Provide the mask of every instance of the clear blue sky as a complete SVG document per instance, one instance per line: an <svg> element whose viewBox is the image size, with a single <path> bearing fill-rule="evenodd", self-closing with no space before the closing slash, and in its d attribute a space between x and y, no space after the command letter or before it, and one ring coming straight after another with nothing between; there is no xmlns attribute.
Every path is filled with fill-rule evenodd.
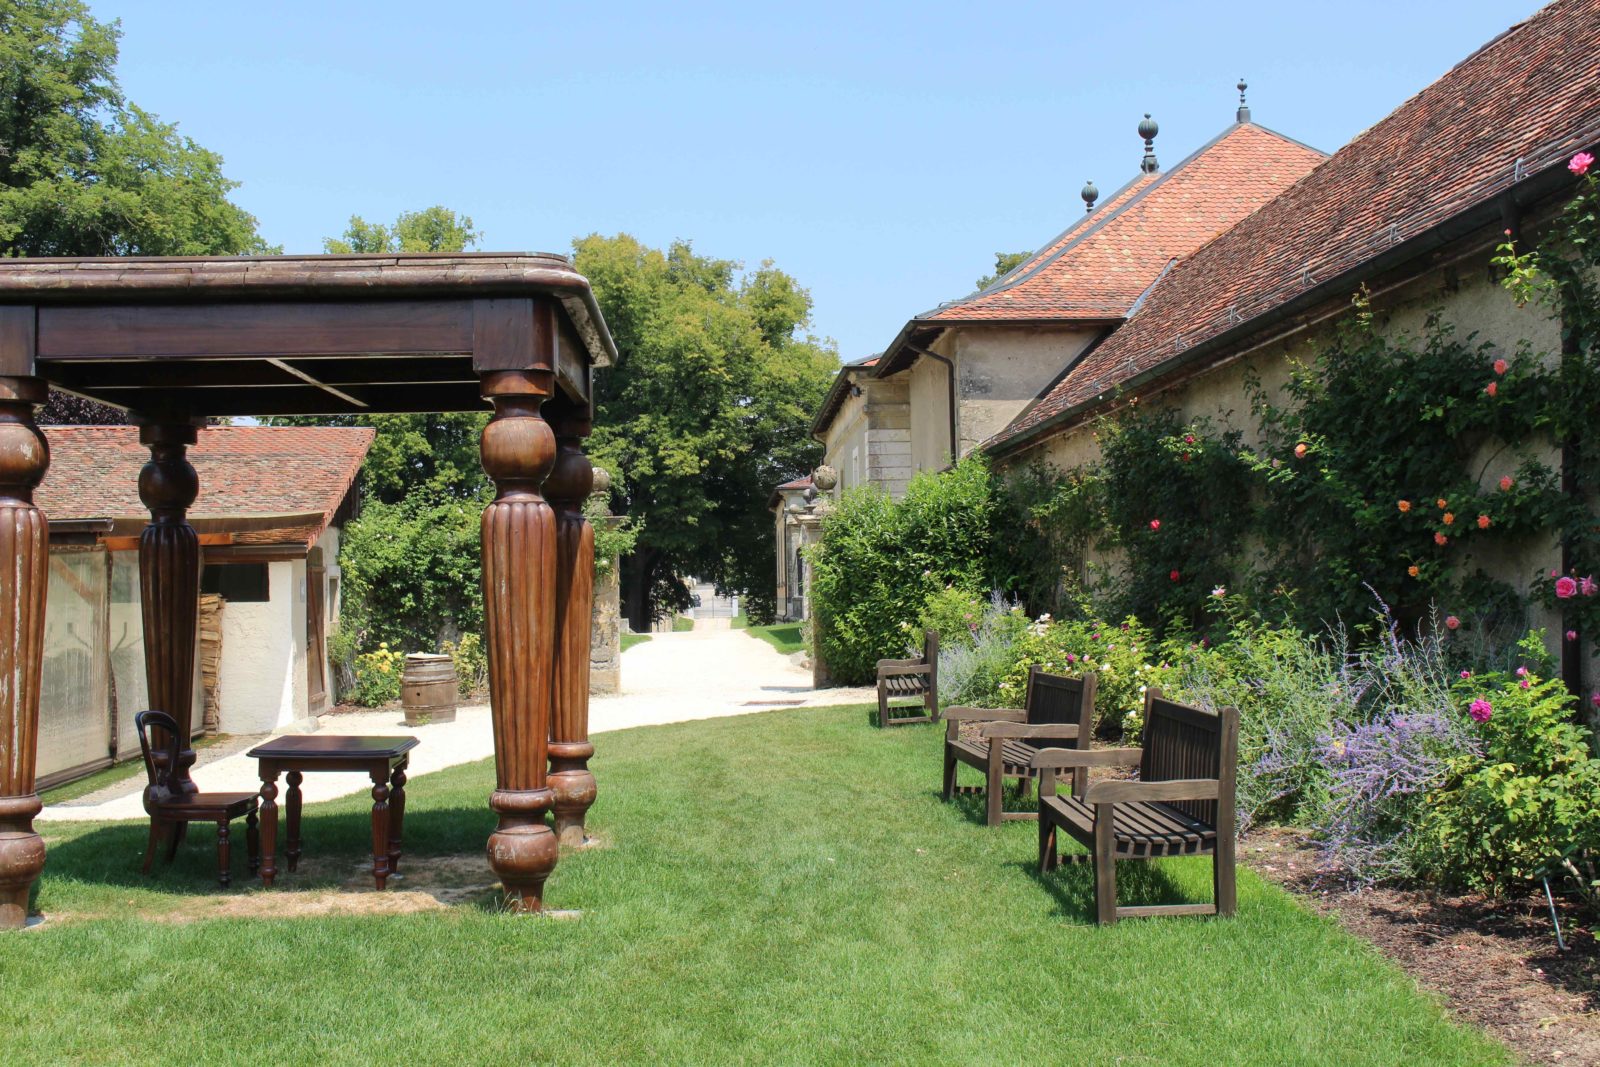
<svg viewBox="0 0 1600 1067"><path fill-rule="evenodd" d="M473 216L488 250L568 251L575 235L626 231L655 246L686 237L702 252L755 265L769 257L813 292L815 333L835 338L845 359L882 349L911 315L969 291L997 251L1037 248L1083 211L1077 192L1088 177L1106 194L1134 175L1142 150L1134 128L1145 110L1159 120L1158 157L1173 164L1233 121L1236 79L1247 76L1255 120L1327 151L1335 149L1538 5L1534 0L1343 0L1338 4L1269 2L1096 4L762 3L352 3L89 0L97 17L123 19L121 81L130 98L225 157L238 202L259 217L264 235L290 252L313 252L353 214L387 222L400 211L441 203Z"/></svg>

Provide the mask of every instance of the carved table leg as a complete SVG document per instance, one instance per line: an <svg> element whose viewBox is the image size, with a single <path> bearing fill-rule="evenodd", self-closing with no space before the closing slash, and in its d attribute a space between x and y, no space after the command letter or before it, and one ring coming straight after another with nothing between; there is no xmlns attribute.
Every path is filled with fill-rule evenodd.
<svg viewBox="0 0 1600 1067"><path fill-rule="evenodd" d="M554 801L547 780L554 628L555 518L540 492L540 486L554 463L554 436L538 410L553 386L551 372L504 371L483 374L482 393L495 407L481 437L483 468L498 491L482 517L483 580L497 782L489 803L499 822L488 843L489 863L501 880L506 904L520 911L540 911L543 887L558 859L558 844L544 817Z"/></svg>
<svg viewBox="0 0 1600 1067"><path fill-rule="evenodd" d="M585 843L585 818L597 795L596 780L587 763L595 750L587 735L594 562L594 531L582 508L593 486L593 470L581 447L591 425L586 411L564 409L549 418L557 440L556 462L543 488L554 509L556 525L555 638L549 765L556 833L562 845L574 847Z"/></svg>
<svg viewBox="0 0 1600 1067"><path fill-rule="evenodd" d="M389 793L386 768L379 768L369 773L374 784L371 793L373 800L372 819L373 869L376 887L380 891L384 890L390 872L388 859L390 822L388 801Z"/></svg>
<svg viewBox="0 0 1600 1067"><path fill-rule="evenodd" d="M287 791L285 804L287 827L287 838L285 852L287 868L290 873L296 872L301 850L301 812L302 800L301 785L304 777L299 770L289 770L286 775Z"/></svg>
<svg viewBox="0 0 1600 1067"><path fill-rule="evenodd" d="M265 888L271 888L277 872L275 856L278 826L278 807L275 799L278 793L276 782L279 770L263 766L261 770L262 786L260 793L262 799L259 810L261 825L261 859L260 874Z"/></svg>
<svg viewBox="0 0 1600 1067"><path fill-rule="evenodd" d="M143 420L140 426L140 439L152 455L139 474L139 493L152 518L141 535L139 552L143 629L149 707L169 713L179 726L180 750L176 767L172 768L168 789L179 794L198 792L190 776L195 757L191 744L200 560L199 539L185 515L198 494L198 478L186 455L186 448L196 442L197 430L193 422Z"/></svg>
<svg viewBox="0 0 1600 1067"><path fill-rule="evenodd" d="M227 889L231 883L231 834L229 820L219 818L217 831L218 841L219 881L222 888Z"/></svg>
<svg viewBox="0 0 1600 1067"><path fill-rule="evenodd" d="M402 841L406 794L404 789L407 779L405 772L409 762L408 757L402 759L395 767L390 778L388 859L390 875L397 874L402 848Z"/></svg>
<svg viewBox="0 0 1600 1067"><path fill-rule="evenodd" d="M34 789L48 563L46 517L33 503L33 492L48 468L48 445L34 423L33 408L47 398L47 386L40 378L0 377L0 736L0 738L0 930L20 928L26 923L30 890L45 865L45 846L31 822L42 808Z"/></svg>

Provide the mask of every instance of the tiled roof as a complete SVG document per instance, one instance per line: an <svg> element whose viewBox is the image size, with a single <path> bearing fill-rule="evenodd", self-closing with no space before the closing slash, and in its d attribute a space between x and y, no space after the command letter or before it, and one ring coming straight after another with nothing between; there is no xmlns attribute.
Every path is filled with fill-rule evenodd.
<svg viewBox="0 0 1600 1067"><path fill-rule="evenodd" d="M811 475L806 476L788 481L776 487L778 491L795 490L802 490L810 488L814 482Z"/></svg>
<svg viewBox="0 0 1600 1067"><path fill-rule="evenodd" d="M1194 349L1225 335L1243 336L1255 320L1333 280L1350 282L1387 251L1489 202L1517 182L1557 172L1572 153L1600 139L1600 78L1593 58L1600 53L1600 5L1594 0L1559 0L1486 45L1362 134L1294 186L1183 261L1154 286L1139 311L986 447L1013 448L1075 411L1112 398L1121 382L1157 373L1176 357L1195 358Z"/></svg>
<svg viewBox="0 0 1600 1067"><path fill-rule="evenodd" d="M237 536L242 543L314 543L343 501L374 438L375 430L361 427L240 427L203 427L188 454L199 480L199 495L189 514L194 518L320 514L321 520L311 525L301 521L269 530L255 529ZM138 473L150 456L133 426L43 426L50 449L50 467L34 498L50 520L147 517L148 513L138 496Z"/></svg>
<svg viewBox="0 0 1600 1067"><path fill-rule="evenodd" d="M1122 318L1173 257L1184 257L1294 183L1326 158L1322 153L1250 122L1235 124L1167 173L1143 174L1018 267L985 290L921 316L926 323L945 324L984 321L1101 320Z"/></svg>

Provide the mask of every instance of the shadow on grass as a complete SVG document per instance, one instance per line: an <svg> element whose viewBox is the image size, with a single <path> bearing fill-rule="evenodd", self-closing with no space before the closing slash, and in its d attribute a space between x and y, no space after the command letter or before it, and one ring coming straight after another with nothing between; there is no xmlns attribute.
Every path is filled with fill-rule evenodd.
<svg viewBox="0 0 1600 1067"><path fill-rule="evenodd" d="M985 786L981 784L961 783L959 775L956 790L950 802L951 806L971 822L980 825L987 825L987 803ZM1028 813L1036 816L1038 809L1038 801L1030 783L1025 793L1020 784L1008 779L1004 789L1002 808L1006 814ZM942 800L942 786L933 790L933 795Z"/></svg>
<svg viewBox="0 0 1600 1067"><path fill-rule="evenodd" d="M1095 923L1094 867L1086 853L1070 853L1062 849L1060 867L1048 873L1040 873L1036 859L1015 864L1055 900L1062 917L1088 924ZM1202 903L1192 899L1157 865L1141 859L1117 863L1117 903L1122 906Z"/></svg>
<svg viewBox="0 0 1600 1067"><path fill-rule="evenodd" d="M243 820L236 820L231 829L232 886L224 891L218 884L215 824L194 823L171 865L159 854L149 876L141 872L148 831L145 821L107 824L77 835L61 836L48 823L42 827L49 841L45 878L35 885L34 901L43 882L58 881L141 889L181 895L209 895L260 887L260 879L249 875ZM302 816L300 870L290 875L286 864L287 825L280 807L276 852L278 873L273 890L335 889L372 856L371 822L368 811L307 812ZM496 818L487 808L460 807L407 811L403 826L401 873L406 871L406 860L481 853Z"/></svg>

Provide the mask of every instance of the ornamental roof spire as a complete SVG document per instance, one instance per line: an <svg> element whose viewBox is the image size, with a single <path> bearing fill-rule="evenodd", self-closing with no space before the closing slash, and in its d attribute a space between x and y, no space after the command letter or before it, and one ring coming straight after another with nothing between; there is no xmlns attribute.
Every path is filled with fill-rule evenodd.
<svg viewBox="0 0 1600 1067"><path fill-rule="evenodd" d="M1153 150L1153 140L1159 131L1159 126L1151 117L1150 113L1145 113L1143 120L1138 124L1138 135L1144 139L1145 145L1145 153L1140 165L1141 171L1145 173L1153 173L1159 170L1159 164Z"/></svg>
<svg viewBox="0 0 1600 1067"><path fill-rule="evenodd" d="M1248 85L1242 76L1237 85L1239 93L1239 104L1236 114L1236 122L1243 123L1251 121L1251 111L1246 102L1245 92Z"/></svg>

